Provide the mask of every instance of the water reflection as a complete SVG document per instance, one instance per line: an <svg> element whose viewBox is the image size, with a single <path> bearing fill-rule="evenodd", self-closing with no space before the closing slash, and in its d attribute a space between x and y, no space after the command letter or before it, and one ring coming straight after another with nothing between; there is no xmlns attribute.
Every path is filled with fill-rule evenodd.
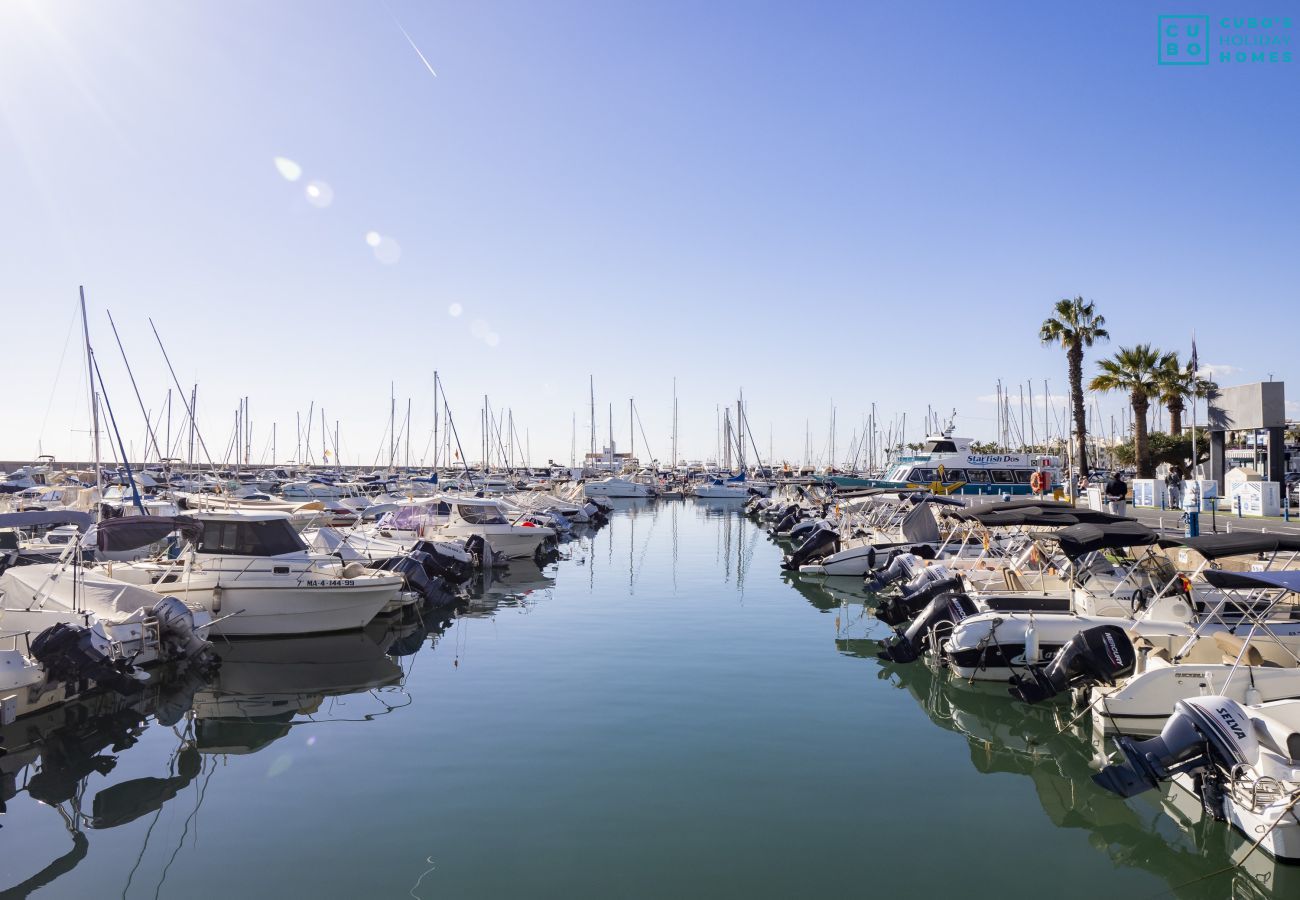
<svg viewBox="0 0 1300 900"><path fill-rule="evenodd" d="M502 896L525 883L537 894L600 896L639 865L648 866L638 897L686 893L722 872L747 896L844 893L834 866L814 864L861 847L862 828L925 827L934 842L917 842L917 860L929 860L937 843L971 880L956 886L963 897L1043 892L1064 898L1100 892L1113 868L1146 873L1179 898L1300 896L1300 872L1254 853L1240 869L1229 864L1244 844L1233 832L1154 792L1124 803L1092 786L1091 746L1064 730L1068 707L1017 705L998 686L969 686L920 665L889 667L874 656L889 629L874 619L861 579L780 580L776 549L730 505L622 501L612 526L597 533L579 530L543 565L517 560L506 571L482 573L459 606L384 620L354 634L219 644L224 663L209 683L160 676L135 698L93 697L0 728L0 798L9 808L0 825L0 897L24 897L48 885L58 894L145 893L181 893L235 865L265 892L401 895L422 877L421 896ZM1029 876L1055 866L1034 846L1009 846L1006 862L981 868L960 854L969 811L945 817L947 794L934 789L914 807L856 805L854 791L881 790L875 775L825 778L828 759L897 750L898 733L919 744L932 737L943 792L987 794L1008 808L976 809L976 823L994 828L1017 813L1065 836L1063 867L1096 873L1098 884L1034 882ZM467 634L497 615L489 665L459 667ZM481 838L514 827L530 838L513 843L509 861ZM909 722L893 736L875 725L880 712ZM335 815L337 786L351 792L347 818ZM300 869L265 864L306 854L314 861ZM411 772L418 772L438 800L412 792ZM779 858L770 872L742 883L768 855ZM269 801L257 792L293 765ZM233 829L262 853L222 840ZM297 762L320 735L311 768ZM736 606L733 590L765 601ZM1038 854L1021 874L1016 854Z"/></svg>
<svg viewBox="0 0 1300 900"><path fill-rule="evenodd" d="M1259 851L1248 855L1240 867L1233 862L1243 857L1250 844L1228 826L1201 815L1199 801L1177 788L1148 792L1126 802L1099 788L1090 779L1098 768L1093 743L1078 734L1075 711L1067 704L1027 704L1012 702L1001 684L969 683L923 664L895 665L882 662L875 655L890 630L871 615L873 597L862 590L788 579L816 608L836 611L835 648L842 654L866 660L878 679L909 695L935 725L966 738L971 766L981 774L1010 774L1028 777L1046 816L1056 827L1087 831L1091 846L1116 866L1143 870L1166 881L1171 895L1181 898L1277 898L1300 895L1300 868L1278 863Z"/></svg>
<svg viewBox="0 0 1300 900"><path fill-rule="evenodd" d="M424 609L377 621L362 631L332 635L224 642L217 647L223 663L207 683L192 673L154 672L144 691L133 697L97 694L26 717L0 730L0 813L26 812L35 818L41 809L52 810L68 833L69 843L61 849L50 845L50 858L37 872L0 890L0 898L23 898L72 871L89 853L92 832L122 827L161 810L201 777L210 779L220 757L255 754L289 734L296 725L369 719L396 711L410 702L401 686L405 673L400 661L437 640L455 618L455 609ZM149 728L171 729L176 743L156 773L113 781L123 755L141 742ZM142 859L153 829L151 825L139 850ZM204 793L200 792L190 819L196 815ZM24 827L41 827L34 818L27 818Z"/></svg>

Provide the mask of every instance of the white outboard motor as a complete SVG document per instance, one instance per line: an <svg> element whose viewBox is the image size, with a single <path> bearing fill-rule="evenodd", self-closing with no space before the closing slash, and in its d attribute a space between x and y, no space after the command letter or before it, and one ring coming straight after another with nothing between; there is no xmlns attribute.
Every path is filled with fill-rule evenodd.
<svg viewBox="0 0 1300 900"><path fill-rule="evenodd" d="M886 587L905 578L912 578L921 565L919 557L911 553L898 553L893 555L886 566L872 572L864 577L864 589L872 593L878 593Z"/></svg>
<svg viewBox="0 0 1300 900"><path fill-rule="evenodd" d="M1036 703L1070 689L1101 684L1112 685L1134 673L1137 653L1124 627L1106 624L1085 629L1066 642L1047 665L1032 665L1027 678L1013 673L1011 695L1027 703Z"/></svg>
<svg viewBox="0 0 1300 900"><path fill-rule="evenodd" d="M1125 760L1106 767L1092 779L1103 788L1126 799L1156 787L1159 782L1183 772L1211 776L1216 766L1230 772L1237 765L1253 765L1259 758L1259 745L1251 720L1245 709L1228 697L1211 695L1176 701L1172 715L1158 737L1140 741L1120 736L1116 742ZM1216 776L1199 779L1204 807L1222 819L1222 802L1215 802L1214 793L1223 791Z"/></svg>
<svg viewBox="0 0 1300 900"><path fill-rule="evenodd" d="M186 660L193 659L211 648L211 643L199 636L196 632L193 611L175 596L166 596L157 602L151 610L151 615L157 620L160 642L167 658L175 660Z"/></svg>

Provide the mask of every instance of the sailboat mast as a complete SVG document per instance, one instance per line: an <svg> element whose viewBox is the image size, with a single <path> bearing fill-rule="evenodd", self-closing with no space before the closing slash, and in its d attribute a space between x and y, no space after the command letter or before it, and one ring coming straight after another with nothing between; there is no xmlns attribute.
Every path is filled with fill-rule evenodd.
<svg viewBox="0 0 1300 900"><path fill-rule="evenodd" d="M744 446L745 427L743 416L743 391L738 395L737 406L736 427L737 445L737 459L738 467L741 472L745 472L746 464Z"/></svg>
<svg viewBox="0 0 1300 900"><path fill-rule="evenodd" d="M79 293L88 376L89 399L92 424L92 447L97 495L102 496L102 483L98 405L98 395L95 389L95 368L93 350L90 342L84 292L84 286L79 286Z"/></svg>
<svg viewBox="0 0 1300 900"><path fill-rule="evenodd" d="M673 420L672 443L672 467L675 473L677 465L678 418L678 412L676 388L676 380L674 376L673 383Z"/></svg>

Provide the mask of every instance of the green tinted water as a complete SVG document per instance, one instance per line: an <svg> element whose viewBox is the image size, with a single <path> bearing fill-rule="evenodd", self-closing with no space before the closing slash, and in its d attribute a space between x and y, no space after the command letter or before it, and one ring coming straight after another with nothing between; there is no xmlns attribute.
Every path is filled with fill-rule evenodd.
<svg viewBox="0 0 1300 900"><path fill-rule="evenodd" d="M1175 826L1154 794L1124 804L1092 786L1089 744L1057 734L1069 711L1015 706L1002 690L957 686L919 666L885 668L873 655L885 629L869 617L852 579L828 586L782 579L779 549L731 506L689 502L625 505L604 530L567 546L566 558L543 571L518 563L453 620L374 626L363 634L233 645L215 686L173 684L129 709L110 701L78 705L6 728L0 850L0 896L59 896L770 897L830 896L1281 897L1300 895L1300 873L1256 854L1244 869L1218 874L1241 842L1220 824Z"/></svg>

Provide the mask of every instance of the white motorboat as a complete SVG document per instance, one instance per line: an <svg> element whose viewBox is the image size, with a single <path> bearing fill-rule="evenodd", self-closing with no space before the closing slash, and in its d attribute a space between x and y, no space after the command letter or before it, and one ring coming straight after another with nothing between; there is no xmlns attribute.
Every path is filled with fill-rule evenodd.
<svg viewBox="0 0 1300 900"><path fill-rule="evenodd" d="M655 496L655 488L651 484L630 478L618 476L611 476L606 478L585 482L584 487L585 495L589 498L597 497L611 499L645 498Z"/></svg>
<svg viewBox="0 0 1300 900"><path fill-rule="evenodd" d="M745 500L752 496L751 487L755 490L761 490L747 482L743 474L725 480L720 477L715 477L695 486L692 491L695 497L701 499L726 499Z"/></svg>
<svg viewBox="0 0 1300 900"><path fill-rule="evenodd" d="M1117 625L1097 626L1077 634L1046 666L1034 667L1027 676L1020 678L1013 692L1032 703L1070 689L1092 713L1094 736L1117 731L1127 734L1157 734L1179 700L1206 694L1222 695L1247 705L1286 699L1300 699L1300 634L1276 632L1268 620L1278 604L1300 588L1300 571L1241 573L1210 570L1205 573L1207 582L1227 592L1235 608L1251 625L1230 632L1210 627L1216 617L1206 617L1196 634L1134 637Z"/></svg>
<svg viewBox="0 0 1300 900"><path fill-rule="evenodd" d="M213 633L230 636L292 635L361 629L385 607L399 602L404 580L401 575L374 571L357 562L345 564L336 557L311 553L285 513L230 511L205 511L191 518L140 517L100 523L101 535L106 527L134 530L138 538L156 539L159 530L180 529L187 543L175 558L160 558L114 565L106 571L113 578L142 586L156 593L174 595L187 603L209 611L215 618Z"/></svg>
<svg viewBox="0 0 1300 900"><path fill-rule="evenodd" d="M1228 696L1210 695L1179 700L1159 736L1140 741L1125 736L1117 739L1120 758L1093 777L1097 784L1125 799L1157 787L1161 782L1172 781L1176 789L1192 794L1212 818L1228 822L1251 842L1278 860L1300 864L1300 700L1283 700L1243 705Z"/></svg>
<svg viewBox="0 0 1300 900"><path fill-rule="evenodd" d="M444 498L451 508L447 522L434 530L434 535L462 542L475 535L480 536L494 552L503 554L508 558L532 557L544 543L557 537L554 529L529 523L514 524L506 517L497 499L458 497L448 495Z"/></svg>

